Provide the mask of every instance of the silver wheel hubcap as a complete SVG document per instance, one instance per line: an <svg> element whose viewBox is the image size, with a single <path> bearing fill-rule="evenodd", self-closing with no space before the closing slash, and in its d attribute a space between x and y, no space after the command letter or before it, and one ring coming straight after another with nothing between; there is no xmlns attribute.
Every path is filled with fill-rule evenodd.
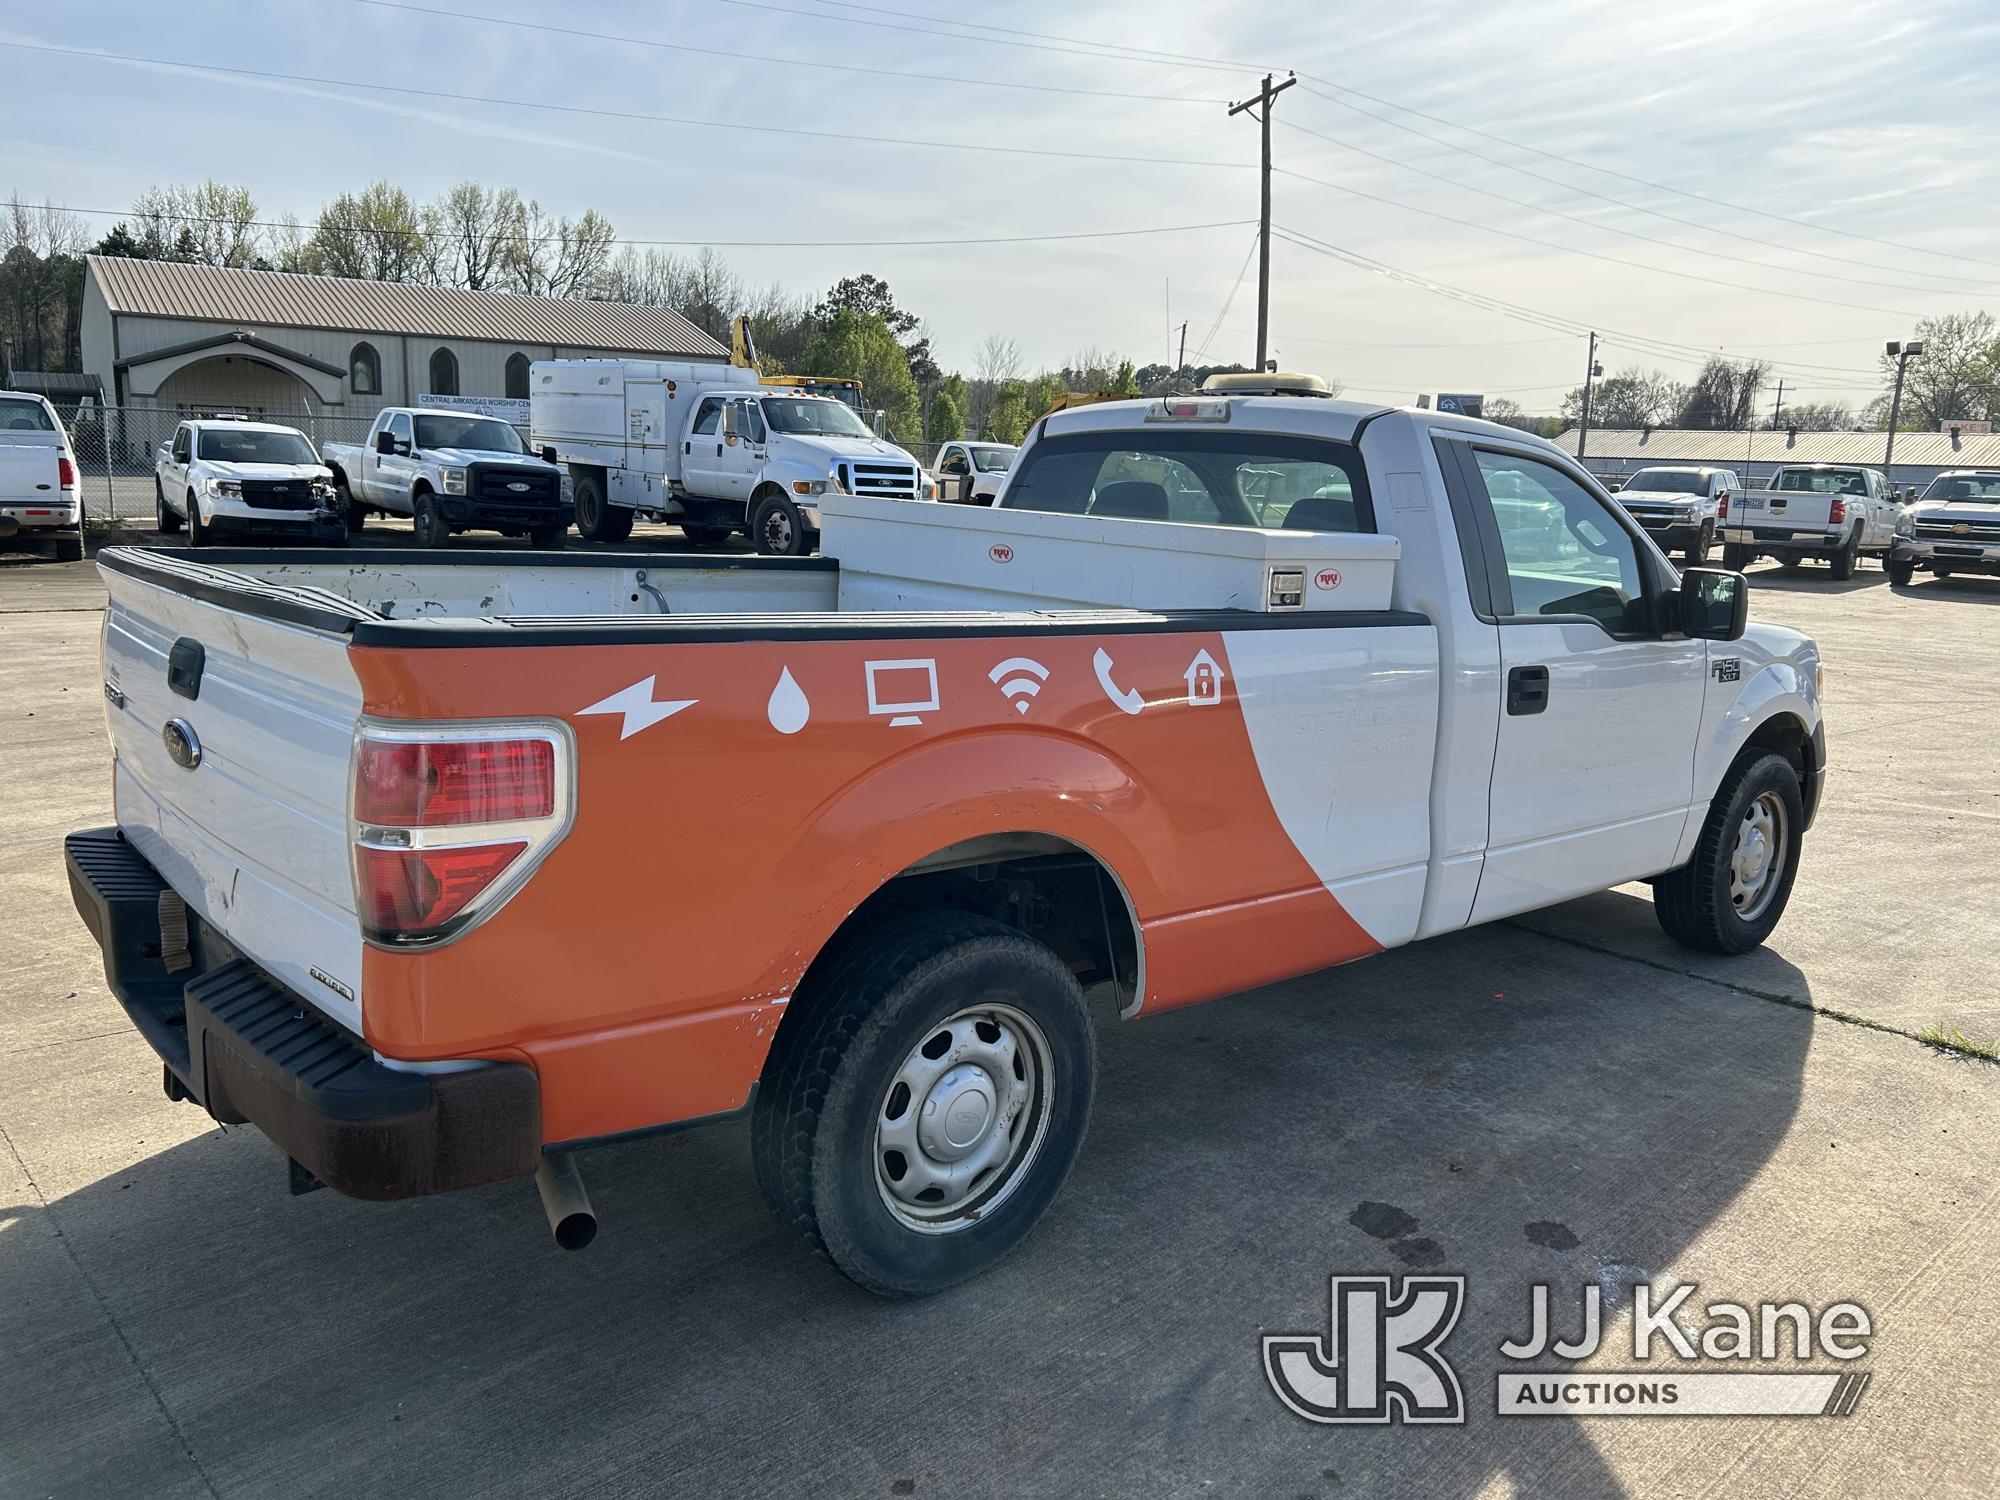
<svg viewBox="0 0 2000 1500"><path fill-rule="evenodd" d="M789 518L782 509L773 508L765 520L765 534L767 541L774 551L782 553L789 552L792 544L793 533Z"/></svg>
<svg viewBox="0 0 2000 1500"><path fill-rule="evenodd" d="M1041 1147L1046 1128L1052 1073L1049 1045L1038 1024L1012 1006L997 1005L965 1009L932 1028L897 1068L879 1107L874 1153L878 1186L885 1204L902 1223L926 1233L950 1233L973 1225L1013 1192Z"/></svg>
<svg viewBox="0 0 2000 1500"><path fill-rule="evenodd" d="M1761 793L1746 809L1738 830L1730 865L1730 898L1738 917L1752 922L1764 914L1780 885L1787 854L1787 814L1783 801L1773 792Z"/></svg>

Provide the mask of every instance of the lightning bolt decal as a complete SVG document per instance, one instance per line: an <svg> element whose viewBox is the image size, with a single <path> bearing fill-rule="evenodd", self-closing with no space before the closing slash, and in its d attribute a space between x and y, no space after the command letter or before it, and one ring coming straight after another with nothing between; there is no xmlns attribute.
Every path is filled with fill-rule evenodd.
<svg viewBox="0 0 2000 1500"><path fill-rule="evenodd" d="M643 680L579 711L578 716L619 714L623 720L619 737L621 741L695 704L697 699L655 701L656 677L650 676Z"/></svg>

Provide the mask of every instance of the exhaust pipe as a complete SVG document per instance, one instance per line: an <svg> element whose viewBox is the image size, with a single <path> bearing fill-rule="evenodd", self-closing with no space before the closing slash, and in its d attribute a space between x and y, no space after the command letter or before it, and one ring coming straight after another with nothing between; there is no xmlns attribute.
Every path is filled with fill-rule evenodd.
<svg viewBox="0 0 2000 1500"><path fill-rule="evenodd" d="M534 1177L555 1243L560 1248L573 1251L585 1248L594 1240L597 1230L597 1220L571 1152L543 1155Z"/></svg>

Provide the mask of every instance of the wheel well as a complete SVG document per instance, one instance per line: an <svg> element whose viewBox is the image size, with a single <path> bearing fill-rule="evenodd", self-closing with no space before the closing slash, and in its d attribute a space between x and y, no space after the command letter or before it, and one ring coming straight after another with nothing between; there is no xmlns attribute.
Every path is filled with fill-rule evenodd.
<svg viewBox="0 0 2000 1500"><path fill-rule="evenodd" d="M1143 956L1136 917L1122 883L1098 856L1079 845L1051 835L1018 833L977 838L936 852L889 879L852 912L814 957L796 990L810 1004L814 980L841 952L889 919L925 911L974 913L998 920L1049 947L1086 986L1105 981L1112 983L1122 1009L1129 1012L1142 992ZM804 1008L796 1003L788 1008L787 1023Z"/></svg>
<svg viewBox="0 0 2000 1500"><path fill-rule="evenodd" d="M750 504L752 509L763 500L774 494L782 498L790 498L785 487L773 481L766 480L755 488L750 498Z"/></svg>
<svg viewBox="0 0 2000 1500"><path fill-rule="evenodd" d="M1782 756L1791 764L1803 787L1816 767L1812 740L1801 721L1791 714L1784 714L1765 721L1745 741L1744 750L1758 749L1774 752Z"/></svg>

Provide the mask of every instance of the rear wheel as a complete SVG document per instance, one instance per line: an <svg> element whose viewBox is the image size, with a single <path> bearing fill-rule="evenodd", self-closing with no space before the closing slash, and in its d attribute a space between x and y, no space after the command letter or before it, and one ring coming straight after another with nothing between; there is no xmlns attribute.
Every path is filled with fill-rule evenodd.
<svg viewBox="0 0 2000 1500"><path fill-rule="evenodd" d="M578 473L573 480L573 489L577 529L580 535L594 541L615 543L629 538L636 512L629 508L608 505L603 477L593 473Z"/></svg>
<svg viewBox="0 0 2000 1500"><path fill-rule="evenodd" d="M181 531L184 523L182 518L170 508L165 499L163 485L156 477L156 529L162 534L175 534Z"/></svg>
<svg viewBox="0 0 2000 1500"><path fill-rule="evenodd" d="M1684 559L1688 566L1701 566L1707 563L1713 540L1713 526L1705 522L1700 529L1696 540L1688 545L1684 551Z"/></svg>
<svg viewBox="0 0 2000 1500"><path fill-rule="evenodd" d="M894 919L850 942L795 999L764 1070L753 1113L753 1154L759 1183L780 1222L859 1285L882 1296L909 1297L935 1292L990 1268L1024 1238L1050 1204L1071 1167L1087 1123L1095 1082L1095 1032L1074 975L1051 950L990 919L938 911Z"/></svg>
<svg viewBox="0 0 2000 1500"><path fill-rule="evenodd" d="M1655 881L1656 915L1667 935L1686 946L1713 953L1740 954L1762 943L1782 916L1796 876L1802 844L1803 805L1798 776L1791 763L1773 752L1750 750L1736 761L1713 799L1691 861Z"/></svg>
<svg viewBox="0 0 2000 1500"><path fill-rule="evenodd" d="M448 544L451 530L433 493L422 489L413 496L413 527L417 546L428 549L441 548Z"/></svg>
<svg viewBox="0 0 2000 1500"><path fill-rule="evenodd" d="M80 535L60 537L56 538L54 554L57 561L64 562L72 562L81 561L85 554L84 538Z"/></svg>
<svg viewBox="0 0 2000 1500"><path fill-rule="evenodd" d="M750 535L757 552L766 555L791 556L803 555L810 551L812 534L806 524L802 513L793 501L781 492L774 490L766 493L756 506L751 520Z"/></svg>
<svg viewBox="0 0 2000 1500"><path fill-rule="evenodd" d="M1884 568L1893 587L1907 587L1912 583L1915 572L1914 562L1909 560L1898 560L1892 558L1884 561Z"/></svg>
<svg viewBox="0 0 2000 1500"><path fill-rule="evenodd" d="M1750 546L1736 544L1725 544L1722 553L1722 563L1725 568L1736 571L1745 570L1756 558L1756 554Z"/></svg>
<svg viewBox="0 0 2000 1500"><path fill-rule="evenodd" d="M355 499L345 477L336 479L336 490L337 498L346 517L349 532L358 532L364 529L368 509Z"/></svg>
<svg viewBox="0 0 2000 1500"><path fill-rule="evenodd" d="M1861 533L1857 528L1842 547L1830 559L1832 577L1838 581L1853 579L1858 569L1860 555Z"/></svg>

